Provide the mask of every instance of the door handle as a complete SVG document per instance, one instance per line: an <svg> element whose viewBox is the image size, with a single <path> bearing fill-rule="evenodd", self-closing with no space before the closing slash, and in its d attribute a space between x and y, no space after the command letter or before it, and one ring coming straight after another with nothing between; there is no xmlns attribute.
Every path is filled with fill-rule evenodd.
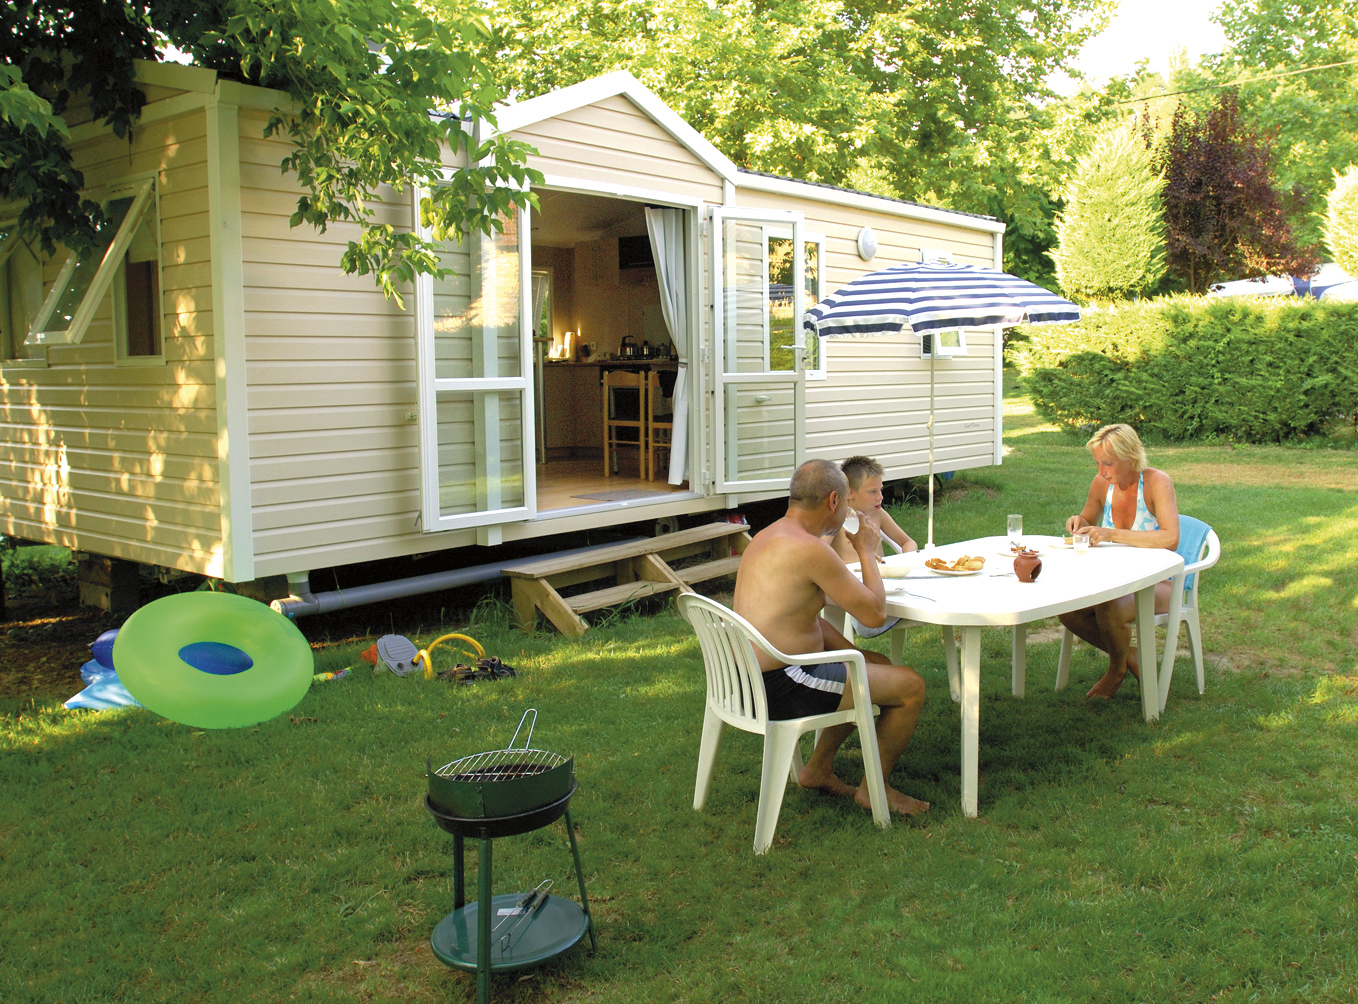
<svg viewBox="0 0 1358 1004"><path fill-rule="evenodd" d="M771 401L772 397L769 395L760 394L762 395L756 395L755 399L755 403L760 404L765 404Z"/></svg>

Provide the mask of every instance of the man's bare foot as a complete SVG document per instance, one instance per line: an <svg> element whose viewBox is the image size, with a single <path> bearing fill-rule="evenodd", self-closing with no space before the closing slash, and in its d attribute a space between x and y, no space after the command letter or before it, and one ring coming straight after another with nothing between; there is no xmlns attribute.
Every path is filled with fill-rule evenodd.
<svg viewBox="0 0 1358 1004"><path fill-rule="evenodd" d="M906 795L887 785L886 790L888 807L892 811L902 815L913 815L927 811L931 804ZM871 801L865 783L853 792L855 800L862 807L871 809Z"/></svg>
<svg viewBox="0 0 1358 1004"><path fill-rule="evenodd" d="M841 780L832 771L812 772L810 765L806 765L798 774L798 784L804 788L820 791L827 794L845 797L852 797L857 790Z"/></svg>
<svg viewBox="0 0 1358 1004"><path fill-rule="evenodd" d="M1116 694L1127 674L1115 675L1111 670L1087 692L1087 698L1099 698L1107 700L1112 698Z"/></svg>

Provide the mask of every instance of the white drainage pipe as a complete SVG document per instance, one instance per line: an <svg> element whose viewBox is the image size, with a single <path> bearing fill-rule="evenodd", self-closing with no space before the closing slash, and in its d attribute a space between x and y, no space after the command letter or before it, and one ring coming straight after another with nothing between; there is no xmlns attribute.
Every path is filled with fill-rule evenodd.
<svg viewBox="0 0 1358 1004"><path fill-rule="evenodd" d="M288 598L274 601L270 604L275 611L294 618L434 592L498 578L503 569L602 549L644 538L634 537L599 545L594 545L524 558L491 563L343 589L312 594L309 587L309 572L287 573L291 594Z"/></svg>

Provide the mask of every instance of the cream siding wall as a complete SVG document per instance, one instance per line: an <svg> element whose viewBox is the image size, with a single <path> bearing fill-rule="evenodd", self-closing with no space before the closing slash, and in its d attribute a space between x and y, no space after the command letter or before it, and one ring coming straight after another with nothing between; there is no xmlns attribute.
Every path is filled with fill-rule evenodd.
<svg viewBox="0 0 1358 1004"><path fill-rule="evenodd" d="M723 198L722 179L625 97L615 96L565 113L512 132L510 137L531 143L539 152L528 160L530 165L550 176L563 176L590 182L667 192L720 204Z"/></svg>
<svg viewBox="0 0 1358 1004"><path fill-rule="evenodd" d="M855 453L876 457L887 469L889 479L927 473L928 455L929 362L920 358L918 336L892 336L821 343L827 350L827 380L808 381L806 455L839 461ZM898 263L919 261L921 247L953 252L956 262L992 267L994 243L990 233L795 197L737 187L737 206L803 211L806 232L824 234L827 295L862 275ZM935 363L935 469L941 472L994 464L995 409L994 340L991 330L967 332L968 355ZM879 241L878 254L865 263L857 254L856 239L862 226L871 226Z"/></svg>
<svg viewBox="0 0 1358 1004"><path fill-rule="evenodd" d="M301 191L293 175L284 175L278 166L293 148L284 138L263 138L268 113L242 109L239 118L247 394L255 576L384 558L430 548L432 540L418 530L420 473L417 423L405 417L417 409L413 290L405 290L407 310L385 298L370 276L347 276L338 265L348 242L360 233L356 225L337 224L322 233L307 225L288 226ZM378 219L403 228L411 226L409 194L385 193L391 202L378 208ZM457 544L475 540L465 533Z"/></svg>
<svg viewBox="0 0 1358 1004"><path fill-rule="evenodd" d="M161 236L164 366L115 366L111 294L107 294L80 345L48 347L48 367L0 365L0 525L6 535L59 544L110 556L219 575L221 555L209 251L207 235L205 114L199 110L136 127L130 141L108 134L73 145L74 164L84 172L88 190L97 197L107 183L157 171ZM63 250L44 267L44 284L49 289L66 257ZM177 93L152 87L152 98Z"/></svg>

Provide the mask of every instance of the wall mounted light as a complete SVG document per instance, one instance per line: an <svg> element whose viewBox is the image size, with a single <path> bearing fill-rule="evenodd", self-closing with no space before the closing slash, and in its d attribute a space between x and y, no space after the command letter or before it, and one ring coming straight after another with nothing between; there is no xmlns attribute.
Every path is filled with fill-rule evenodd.
<svg viewBox="0 0 1358 1004"><path fill-rule="evenodd" d="M878 252L878 242L874 231L869 227L864 226L858 233L856 242L858 255L865 261L871 260Z"/></svg>

